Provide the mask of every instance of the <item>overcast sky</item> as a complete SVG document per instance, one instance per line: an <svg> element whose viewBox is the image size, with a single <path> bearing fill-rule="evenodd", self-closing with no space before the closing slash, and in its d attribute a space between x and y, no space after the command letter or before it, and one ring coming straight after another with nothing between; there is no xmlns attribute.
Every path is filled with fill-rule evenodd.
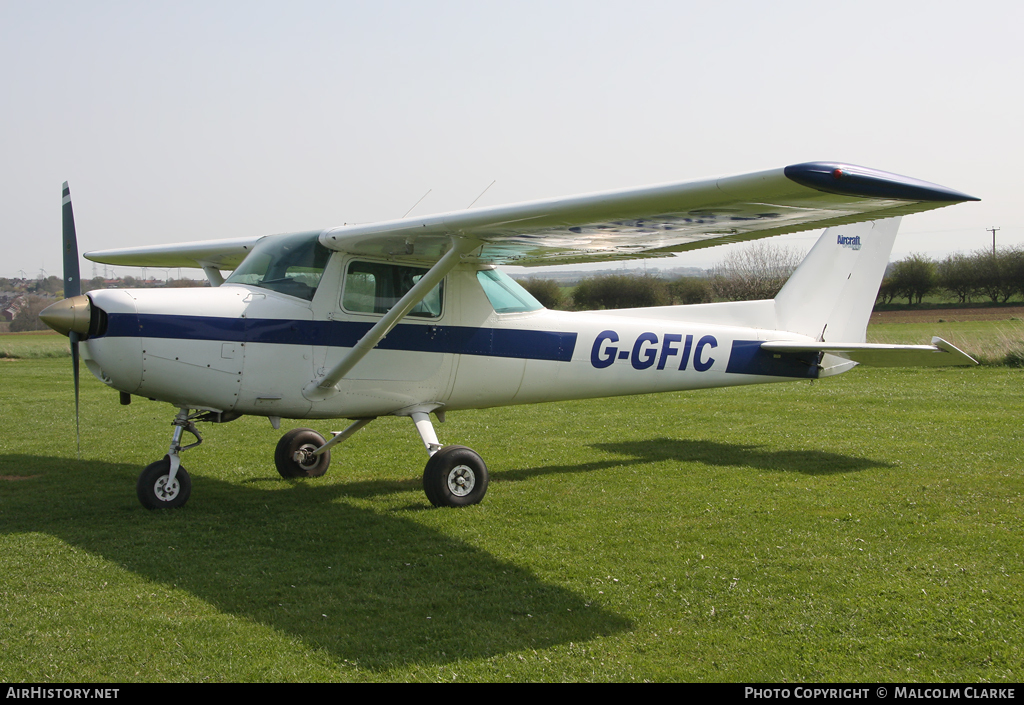
<svg viewBox="0 0 1024 705"><path fill-rule="evenodd" d="M81 250L267 234L400 217L430 188L415 215L464 208L494 180L479 206L780 167L808 160L845 161L932 181L984 199L904 219L893 258L920 251L934 257L991 245L991 226L1000 244L1024 244L1024 217L1019 213L1024 115L1022 100L1024 4L1007 2L658 2L482 2L183 2L33 2L0 0L0 276L60 274L60 186L70 181ZM709 266L728 250L716 247L678 257L675 266ZM781 238L806 250L814 238L806 235ZM84 261L81 274L91 278L93 264Z"/></svg>

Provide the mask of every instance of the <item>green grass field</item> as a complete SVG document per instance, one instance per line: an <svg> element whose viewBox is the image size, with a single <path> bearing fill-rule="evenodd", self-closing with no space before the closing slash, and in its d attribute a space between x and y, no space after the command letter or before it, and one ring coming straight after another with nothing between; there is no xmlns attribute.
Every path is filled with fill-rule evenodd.
<svg viewBox="0 0 1024 705"><path fill-rule="evenodd" d="M279 436L263 418L200 426L207 442L183 456L194 482L191 502L179 511L149 512L134 497L138 471L167 452L173 408L141 400L122 408L115 393L82 371L82 460L76 458L69 359L0 361L0 678L4 681L1020 681L1024 655L1023 496L1024 371L1001 367L925 370L859 370L831 380L455 413L437 430L443 441L473 446L489 464L493 484L483 504L463 510L431 509L419 486L425 454L408 419L379 419L336 450L329 474L309 481L282 481L273 468L272 453Z"/></svg>
<svg viewBox="0 0 1024 705"><path fill-rule="evenodd" d="M6 334L0 335L0 360L9 359L39 359L65 357L70 358L70 353L68 339L64 336L51 331L47 332L39 332Z"/></svg>
<svg viewBox="0 0 1024 705"><path fill-rule="evenodd" d="M1024 359L1024 322L1016 320L999 321L973 321L930 323L899 323L873 324L868 327L867 341L873 343L910 344L928 344L933 336L939 336L968 353L981 363L994 365L1009 364L1019 367Z"/></svg>

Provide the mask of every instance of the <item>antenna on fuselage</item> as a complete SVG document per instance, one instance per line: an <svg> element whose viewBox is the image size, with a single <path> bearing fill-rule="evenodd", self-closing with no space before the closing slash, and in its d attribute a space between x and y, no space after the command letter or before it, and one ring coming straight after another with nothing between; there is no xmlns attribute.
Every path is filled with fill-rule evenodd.
<svg viewBox="0 0 1024 705"><path fill-rule="evenodd" d="M471 208L496 182L495 178L477 197L477 198L472 201L466 208L467 209Z"/></svg>
<svg viewBox="0 0 1024 705"><path fill-rule="evenodd" d="M433 190L431 188L405 213L402 217L403 219L409 215L429 194Z"/></svg>

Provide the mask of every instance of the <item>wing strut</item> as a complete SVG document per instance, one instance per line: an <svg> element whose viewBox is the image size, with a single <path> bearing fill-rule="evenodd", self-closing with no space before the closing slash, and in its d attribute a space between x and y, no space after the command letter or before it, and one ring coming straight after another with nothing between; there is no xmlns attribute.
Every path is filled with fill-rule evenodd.
<svg viewBox="0 0 1024 705"><path fill-rule="evenodd" d="M213 264L203 262L199 262L212 287L217 287L224 283L224 278L218 267Z"/></svg>
<svg viewBox="0 0 1024 705"><path fill-rule="evenodd" d="M311 401L323 401L330 398L340 391L336 388L337 383L401 321L459 262L462 256L477 248L481 244L478 240L453 236L451 248L353 347L348 354L321 379L312 381L303 390L304 397Z"/></svg>

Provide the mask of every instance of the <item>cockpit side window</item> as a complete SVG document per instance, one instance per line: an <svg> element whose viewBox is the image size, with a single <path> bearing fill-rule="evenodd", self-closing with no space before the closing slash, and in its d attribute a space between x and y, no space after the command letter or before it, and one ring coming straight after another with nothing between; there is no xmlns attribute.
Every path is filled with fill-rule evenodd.
<svg viewBox="0 0 1024 705"><path fill-rule="evenodd" d="M260 240L249 254L225 282L252 285L307 300L312 300L332 252L319 243L318 233L301 233L292 235L269 236Z"/></svg>
<svg viewBox="0 0 1024 705"><path fill-rule="evenodd" d="M383 314L390 310L429 269L376 262L354 261L348 264L342 300L342 308L349 312ZM442 314L443 292L443 281L428 293L426 297L410 311L409 316L428 318L437 318Z"/></svg>

